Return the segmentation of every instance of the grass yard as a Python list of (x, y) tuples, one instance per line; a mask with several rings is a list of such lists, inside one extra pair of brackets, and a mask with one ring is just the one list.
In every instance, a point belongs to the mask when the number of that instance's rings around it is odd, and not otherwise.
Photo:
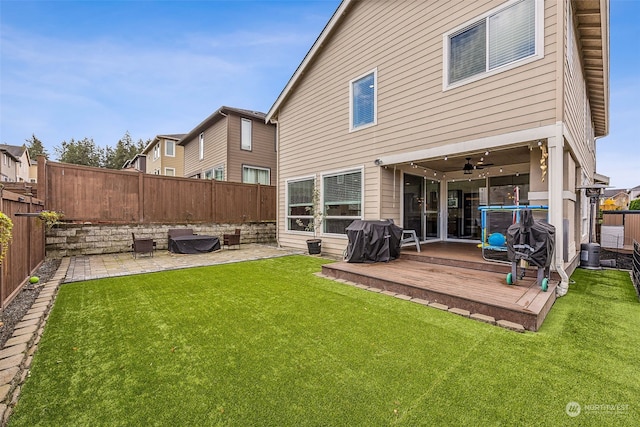
[(391, 297), (370, 292), (314, 276), (324, 261), (313, 257), (293, 256), (282, 258), (67, 284), (62, 286), (11, 421), (10, 426), (115, 426), (119, 425), (202, 426), (306, 426), (525, 425), (636, 426), (640, 417), (640, 307), (627, 272), (577, 270), (567, 296), (559, 299), (539, 332), (520, 334)]

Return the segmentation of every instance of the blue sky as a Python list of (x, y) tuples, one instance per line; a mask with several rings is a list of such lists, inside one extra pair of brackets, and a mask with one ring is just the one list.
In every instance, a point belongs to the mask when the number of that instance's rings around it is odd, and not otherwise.
[[(152, 138), (157, 134), (186, 133), (222, 105), (267, 112), (339, 4), (339, 0), (239, 1), (202, 0), (198, 1), (54, 1), (0, 0), (0, 142), (19, 146), (34, 133), (55, 159), (54, 148), (64, 140), (91, 138), (100, 146), (115, 145), (127, 130), (134, 140)], [(640, 185), (640, 51), (638, 44), (640, 38), (640, 0), (611, 0), (611, 81), (610, 134), (597, 142), (597, 172), (611, 177), (612, 187), (628, 188)]]

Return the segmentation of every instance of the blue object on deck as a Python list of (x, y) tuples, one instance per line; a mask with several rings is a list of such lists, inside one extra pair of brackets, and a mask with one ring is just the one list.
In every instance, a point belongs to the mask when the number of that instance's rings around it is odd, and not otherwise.
[(491, 246), (500, 247), (500, 246), (504, 246), (506, 242), (506, 239), (504, 235), (500, 233), (493, 233), (489, 236), (488, 240), (488, 244)]

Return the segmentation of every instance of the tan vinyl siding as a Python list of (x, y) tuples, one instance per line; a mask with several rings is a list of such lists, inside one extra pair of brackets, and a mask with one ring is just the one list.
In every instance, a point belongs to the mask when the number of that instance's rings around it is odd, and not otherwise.
[[(223, 119), (218, 121), (204, 131), (204, 158), (200, 161), (199, 154), (199, 133), (193, 138), (184, 144), (184, 152), (185, 176), (188, 177), (200, 173), (202, 178), (205, 171), (224, 164), (226, 170), (227, 154), (227, 119)], [(225, 176), (227, 172), (225, 169)]]
[(225, 180), (229, 180), (227, 171), (228, 163), (228, 157), (229, 153), (227, 141), (228, 141), (228, 118), (215, 122), (214, 126), (207, 130), (209, 135), (205, 134), (205, 151), (203, 163), (203, 168), (206, 170), (220, 166), (224, 166), (225, 172)]
[(154, 174), (156, 170), (160, 171), (160, 175), (163, 173), (162, 164), (162, 155), (158, 156), (158, 158), (154, 159), (154, 150), (157, 144), (161, 144), (161, 153), (164, 148), (159, 140), (155, 139), (149, 150), (144, 152), (147, 156), (146, 173), (150, 174)]
[(242, 117), (230, 114), (228, 118), (229, 122), (229, 161), (228, 180), (238, 182), (242, 182), (243, 165), (262, 168), (270, 170), (271, 185), (275, 185), (276, 181), (276, 162), (275, 139), (275, 126), (271, 124), (265, 124), (263, 120), (253, 118), (249, 118), (252, 122), (252, 147), (251, 151), (241, 149), (241, 121)]
[[(545, 11), (544, 58), (456, 88), (443, 91), (443, 34), (501, 4), (505, 1), (442, 1), (402, 2), (402, 8), (395, 2), (356, 2), (322, 48), (278, 113), (280, 143), (280, 189), (284, 187), (284, 177), (311, 175), (316, 172), (365, 166), (365, 219), (399, 216), (399, 202), (397, 211), (386, 206), (393, 193), (392, 175), (380, 174), (372, 161), (382, 156), (428, 148), (556, 123), (555, 4), (546, 1)], [(377, 68), (377, 125), (349, 133), (349, 82), (355, 78)], [(287, 235), (283, 218), (285, 208), (284, 193), (280, 191), (280, 238), (284, 245), (297, 237)], [(339, 246), (332, 238), (322, 248)], [(381, 194), (385, 201), (383, 209), (379, 207)]]
[(163, 149), (162, 153), (163, 157), (162, 168), (162, 174), (164, 174), (165, 168), (171, 168), (175, 169), (175, 176), (180, 177), (184, 176), (184, 147), (179, 145), (175, 144), (175, 157), (165, 156), (164, 146), (165, 140), (163, 143)]
[(189, 177), (197, 173), (200, 173), (199, 164), (199, 150), (198, 141), (199, 135), (196, 135), (194, 138), (190, 139), (184, 143), (184, 176)]

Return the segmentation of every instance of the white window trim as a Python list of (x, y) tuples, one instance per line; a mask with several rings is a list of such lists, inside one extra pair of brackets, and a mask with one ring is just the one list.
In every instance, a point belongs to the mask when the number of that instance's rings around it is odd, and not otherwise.
[[(293, 217), (288, 214), (289, 210), (288, 206), (289, 202), (288, 192), (289, 188), (289, 183), (312, 180), (318, 185), (315, 175), (307, 175), (309, 176), (297, 177), (285, 180), (285, 233), (299, 235), (312, 236), (314, 231), (294, 230), (289, 229), (289, 220)], [(318, 230), (318, 236), (322, 230)], [(301, 216), (297, 215), (294, 217), (298, 218)], [(312, 214), (307, 217), (312, 218)]]
[[(269, 168), (262, 167), (243, 164), (242, 167), (242, 172), (243, 184), (244, 182), (244, 174), (245, 168), (249, 168), (251, 169), (267, 171), (269, 175), (269, 184), (271, 181), (271, 169)], [(264, 185), (266, 184), (262, 184), (260, 185)]]
[[(176, 142), (174, 141), (169, 140), (165, 140), (165, 156), (170, 157), (175, 157), (176, 149)], [(173, 154), (168, 154), (168, 145), (171, 144), (173, 145)]]
[[(511, 0), (506, 3), (495, 8), (473, 19), (466, 22), (443, 35), (443, 92), (452, 89), (477, 81), (482, 79), (523, 65), (544, 58), (544, 0), (534, 0), (535, 4), (535, 53), (532, 55), (470, 77), (466, 79), (453, 83), (449, 84), (448, 80), (449, 76), (449, 40), (452, 35), (496, 13), (513, 5), (522, 0)], [(487, 48), (487, 56), (489, 52)]]
[[(355, 220), (357, 219), (364, 220), (365, 202), (365, 170), (363, 165), (359, 166), (359, 167), (343, 169), (320, 173), (320, 206), (324, 208), (324, 177), (328, 176), (343, 175), (348, 173), (357, 172), (361, 172), (361, 215), (357, 217), (330, 217), (333, 218), (351, 219)], [(346, 239), (349, 237), (345, 234), (327, 233), (324, 232), (324, 224), (317, 234), (323, 236)], [(323, 219), (327, 219), (327, 216), (323, 214)]]
[[(176, 175), (176, 169), (171, 167), (165, 167), (164, 170), (164, 175), (167, 176), (171, 176), (175, 177)], [(173, 175), (169, 175), (166, 173), (170, 170), (174, 171), (173, 172)]]
[[(244, 151), (252, 151), (252, 141), (253, 127), (252, 120), (244, 118), (241, 118), (241, 142), (240, 140), (241, 145), (240, 148)], [(251, 130), (248, 136), (248, 148), (244, 145), (245, 137), (244, 127), (244, 123), (248, 123), (250, 127)]]
[(153, 159), (154, 161), (160, 158), (160, 143), (159, 143), (155, 145), (153, 149)]
[(204, 158), (204, 132), (201, 132), (199, 135), (199, 160), (203, 160)]
[[(349, 132), (353, 132), (368, 128), (377, 125), (377, 119), (378, 81), (377, 77), (378, 75), (378, 71), (377, 67), (353, 79), (349, 83)], [(371, 123), (355, 127), (353, 125), (353, 83), (369, 75), (373, 73), (374, 83), (374, 103), (373, 122)]]

